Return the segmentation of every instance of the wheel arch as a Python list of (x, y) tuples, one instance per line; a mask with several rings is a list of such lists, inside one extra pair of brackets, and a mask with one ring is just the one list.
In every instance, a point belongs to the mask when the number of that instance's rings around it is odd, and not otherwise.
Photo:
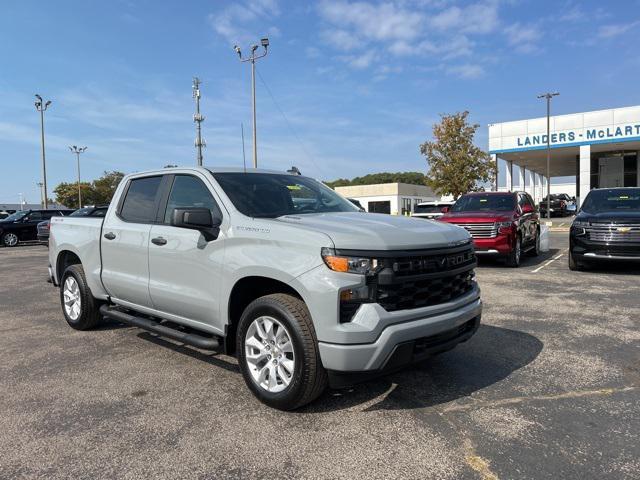
[(230, 355), (235, 354), (235, 345), (237, 326), (241, 316), (244, 311), (249, 304), (256, 299), (263, 296), (276, 293), (283, 293), (292, 295), (304, 301), (303, 297), (298, 290), (289, 284), (277, 279), (270, 277), (253, 275), (241, 278), (234, 285), (231, 290), (228, 301), (227, 310), (227, 325), (225, 339), (225, 352)]

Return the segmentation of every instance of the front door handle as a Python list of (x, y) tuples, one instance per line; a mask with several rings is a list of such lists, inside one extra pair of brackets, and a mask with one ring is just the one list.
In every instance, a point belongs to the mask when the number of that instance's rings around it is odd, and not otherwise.
[(156, 245), (161, 246), (165, 245), (167, 242), (167, 240), (162, 237), (156, 237), (151, 240), (152, 243)]
[(117, 237), (116, 236), (113, 232), (109, 232), (105, 234), (104, 233), (104, 238), (106, 238), (108, 240), (113, 240)]

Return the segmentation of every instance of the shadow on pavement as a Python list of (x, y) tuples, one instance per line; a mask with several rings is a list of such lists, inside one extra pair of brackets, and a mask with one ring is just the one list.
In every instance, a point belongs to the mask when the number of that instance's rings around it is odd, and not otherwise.
[[(549, 260), (561, 252), (561, 249), (555, 248), (550, 248), (548, 252), (541, 253), (535, 257), (531, 256), (527, 253), (522, 254), (520, 268), (528, 268), (537, 266)], [(508, 266), (507, 266), (503, 258), (497, 255), (496, 256), (484, 255), (486, 256), (478, 255), (478, 268), (512, 269)]]
[(380, 401), (369, 407), (365, 411), (382, 410), (395, 410), (431, 407), (459, 399), (504, 380), (516, 371), (532, 362), (543, 348), (543, 343), (537, 338), (525, 332), (486, 325), (481, 325), (476, 335), (450, 352), (434, 357), (422, 363), (385, 377), (344, 390), (330, 390), (312, 404), (299, 412), (316, 413), (344, 409), (368, 402), (388, 392)]

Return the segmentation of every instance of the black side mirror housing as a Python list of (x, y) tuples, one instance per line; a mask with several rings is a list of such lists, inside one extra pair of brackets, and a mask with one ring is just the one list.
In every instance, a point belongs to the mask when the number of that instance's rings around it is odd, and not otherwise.
[(219, 234), (222, 218), (217, 216), (213, 216), (210, 210), (206, 208), (177, 208), (173, 210), (171, 221), (171, 225), (176, 227), (197, 230), (201, 232), (207, 241), (215, 240)]

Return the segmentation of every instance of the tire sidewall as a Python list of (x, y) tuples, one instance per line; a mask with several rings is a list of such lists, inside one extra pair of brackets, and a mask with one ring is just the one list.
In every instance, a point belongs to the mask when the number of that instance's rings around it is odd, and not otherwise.
[[(88, 295), (91, 295), (86, 286), (84, 278), (78, 272), (75, 265), (71, 265), (64, 272), (60, 284), (60, 298), (63, 314), (67, 322), (72, 328), (79, 329), (84, 329), (84, 323), (86, 323), (88, 314), (87, 311), (88, 307), (87, 302)], [(66, 281), (69, 276), (73, 277), (78, 285), (81, 299), (80, 314), (76, 320), (71, 319), (68, 315), (64, 307), (64, 286)]]
[[(294, 404), (303, 393), (305, 380), (304, 376), (306, 360), (302, 336), (298, 321), (294, 315), (276, 301), (265, 298), (259, 298), (250, 304), (245, 310), (239, 322), (236, 340), (236, 350), (240, 369), (247, 385), (256, 397), (264, 403), (275, 408), (286, 409), (289, 405)], [(270, 316), (281, 322), (289, 334), (292, 343), (295, 361), (294, 373), (290, 385), (282, 391), (275, 393), (269, 392), (256, 384), (247, 365), (245, 354), (245, 335), (252, 322), (260, 316)]]

